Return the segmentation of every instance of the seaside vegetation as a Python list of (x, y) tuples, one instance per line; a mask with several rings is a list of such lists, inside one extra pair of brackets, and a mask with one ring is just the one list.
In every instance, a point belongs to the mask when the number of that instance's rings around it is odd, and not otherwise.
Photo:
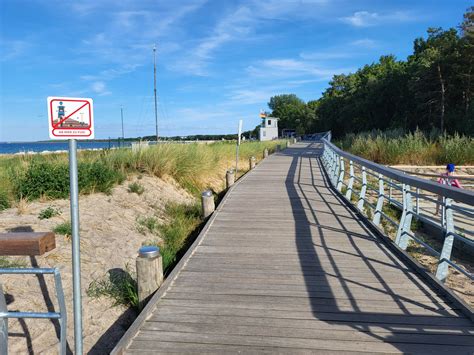
[(373, 130), (373, 131), (347, 135), (341, 139), (333, 141), (340, 148), (348, 152), (378, 163), (392, 165), (400, 164), (415, 165), (443, 165), (449, 163), (453, 163), (457, 165), (470, 165), (474, 164), (474, 138), (462, 135), (456, 133), (450, 136), (445, 134), (441, 135), (434, 134), (430, 135), (417, 130), (412, 133), (405, 133), (401, 130), (391, 130), (385, 131)]
[(49, 219), (53, 217), (57, 216), (61, 214), (61, 210), (52, 206), (48, 206), (48, 207), (40, 211), (38, 217), (40, 220), (45, 219)]
[(70, 221), (66, 221), (57, 225), (53, 228), (53, 232), (60, 235), (64, 235), (67, 239), (70, 239), (72, 235), (72, 226)]
[[(146, 174), (162, 178), (171, 177), (187, 190), (197, 196), (207, 185), (210, 177), (216, 176), (224, 168), (232, 166), (235, 162), (235, 142), (219, 142), (210, 144), (176, 144), (170, 143), (162, 144), (137, 151), (129, 149), (118, 149), (98, 151), (83, 151), (78, 154), (78, 170), (79, 190), (82, 195), (97, 192), (109, 193), (114, 186), (123, 182), (127, 175), (140, 174)], [(65, 198), (69, 197), (69, 171), (67, 153), (52, 154), (12, 155), (0, 157), (0, 209), (8, 208), (12, 202), (22, 199), (33, 200), (44, 197), (52, 199)], [(248, 167), (248, 158), (253, 155), (260, 159), (264, 148), (268, 148), (271, 153), (281, 141), (257, 142), (243, 142), (240, 147), (240, 167), (244, 172)]]
[(135, 193), (138, 195), (140, 195), (144, 193), (145, 189), (142, 185), (137, 182), (134, 182), (128, 185), (128, 191), (131, 193)]

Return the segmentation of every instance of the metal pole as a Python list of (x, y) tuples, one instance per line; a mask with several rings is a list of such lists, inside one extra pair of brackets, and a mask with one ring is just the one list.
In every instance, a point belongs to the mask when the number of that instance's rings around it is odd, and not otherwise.
[(155, 44), (153, 48), (154, 58), (154, 102), (155, 112), (156, 132), (156, 140), (158, 144), (159, 135), (158, 128), (157, 103), (157, 99), (156, 80), (156, 46)]
[(77, 141), (74, 139), (69, 139), (69, 163), (70, 185), (70, 204), (71, 214), (72, 236), (72, 258), (73, 280), (73, 294), (74, 316), (74, 327), (75, 349), (75, 354), (83, 354), (82, 345), (82, 313), (81, 290), (80, 267), (80, 251), (79, 228), (79, 215), (78, 192), (78, 180), (77, 157)]
[(123, 107), (121, 104), (121, 119), (122, 135), (122, 145), (124, 141), (124, 128), (123, 113)]

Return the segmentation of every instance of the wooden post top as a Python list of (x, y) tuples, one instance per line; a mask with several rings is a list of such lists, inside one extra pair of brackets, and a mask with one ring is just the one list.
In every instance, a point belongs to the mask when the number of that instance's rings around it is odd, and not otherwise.
[(8, 233), (0, 233), (0, 256), (14, 255), (19, 256), (27, 256), (42, 255), (47, 252), (52, 250), (56, 247), (55, 242), (55, 234), (51, 232), (10, 232)]

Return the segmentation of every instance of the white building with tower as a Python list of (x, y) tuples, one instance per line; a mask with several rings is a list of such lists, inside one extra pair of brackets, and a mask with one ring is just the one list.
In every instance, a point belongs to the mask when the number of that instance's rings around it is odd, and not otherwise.
[(273, 140), (278, 138), (278, 122), (279, 118), (269, 116), (268, 117), (266, 113), (261, 113), (260, 116), (262, 118), (262, 122), (260, 128), (260, 132), (259, 137), (260, 141), (266, 141)]

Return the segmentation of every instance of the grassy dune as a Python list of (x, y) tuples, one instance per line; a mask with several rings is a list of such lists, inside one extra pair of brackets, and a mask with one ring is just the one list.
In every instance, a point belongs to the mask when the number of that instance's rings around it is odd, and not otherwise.
[[(79, 153), (79, 188), (81, 193), (103, 192), (107, 194), (114, 185), (122, 182), (127, 175), (139, 173), (148, 174), (162, 178), (170, 177), (177, 181), (182, 187), (195, 194), (212, 185), (212, 179), (223, 181), (222, 171), (235, 165), (235, 143), (227, 142), (219, 142), (211, 144), (162, 144), (134, 152), (130, 149), (107, 150), (101, 151), (84, 151)], [(10, 156), (0, 157), (0, 210), (21, 199), (33, 200), (40, 198), (66, 198), (69, 193), (68, 154), (57, 154), (39, 155), (32, 155)], [(273, 152), (277, 144), (283, 144), (282, 140), (269, 142), (244, 142), (240, 148), (240, 159), (239, 166), (244, 172), (248, 167), (248, 158), (253, 155), (260, 159), (265, 147)]]
[(453, 163), (459, 165), (470, 165), (474, 164), (474, 138), (457, 134), (451, 136), (443, 135), (431, 137), (419, 131), (413, 133), (403, 134), (398, 131), (375, 131), (364, 133), (347, 135), (341, 140), (334, 142), (340, 147), (349, 152), (367, 159), (378, 163), (394, 165), (398, 164), (421, 165), (443, 165), (449, 163)]

